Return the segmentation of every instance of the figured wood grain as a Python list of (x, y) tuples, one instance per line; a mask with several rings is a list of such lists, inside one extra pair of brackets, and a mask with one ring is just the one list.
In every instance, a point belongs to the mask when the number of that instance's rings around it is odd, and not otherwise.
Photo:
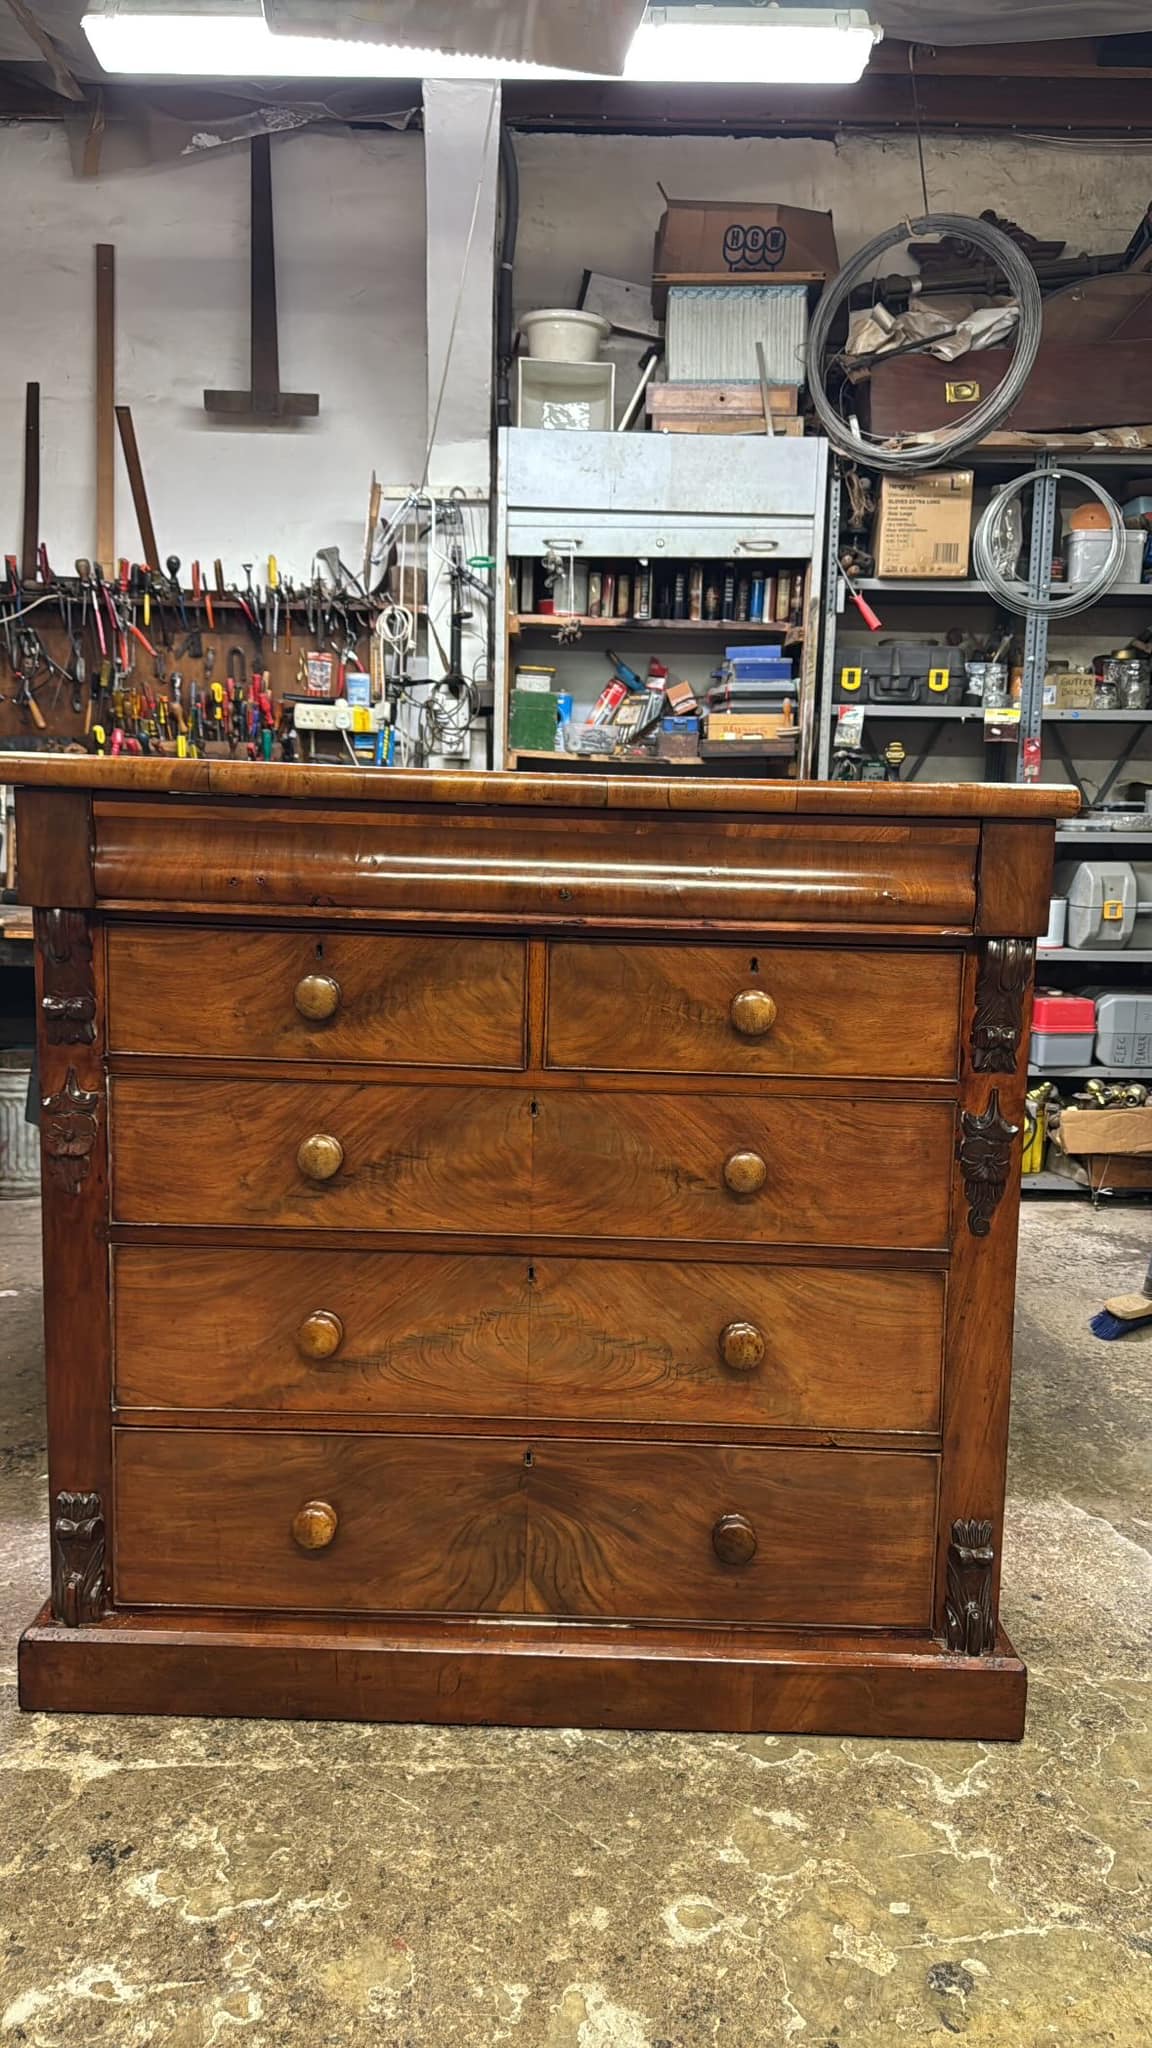
[[(553, 942), (549, 949), (548, 1059), (562, 1068), (738, 1074), (946, 1078), (957, 1073), (961, 955), (791, 947)], [(745, 1035), (732, 1024), (732, 1004), (755, 991), (775, 1003), (775, 1020), (758, 1036)]]
[[(523, 1447), (503, 1439), (373, 1437), (364, 1435), (116, 1431), (117, 1597), (127, 1604), (339, 1611), (524, 1612), (525, 1519)], [(296, 1517), (310, 1502), (324, 1503), (337, 1518), (330, 1542), (306, 1553), (293, 1533)]]
[[(114, 1214), (120, 1220), (279, 1225), (446, 1231), (473, 1229), (479, 1217), (493, 1234), (529, 1228), (533, 1098), (507, 1090), (221, 1081), (181, 1090), (160, 1082), (118, 1078), (113, 1084)], [(343, 1150), (343, 1164), (332, 1179), (309, 1180), (297, 1167), (297, 1147), (316, 1132), (334, 1138)]]
[(696, 918), (767, 923), (791, 914), (801, 896), (810, 922), (970, 925), (975, 909), (976, 826), (950, 823), (790, 823), (732, 818), (604, 817), (591, 812), (556, 819), (545, 812), (315, 809), (306, 820), (287, 809), (276, 821), (264, 810), (239, 806), (155, 807), (145, 803), (106, 801), (96, 804), (96, 887), (101, 898), (181, 901), (194, 874), (202, 902), (416, 910), (431, 913), (496, 911), (511, 916), (659, 916), (675, 923)]
[[(953, 1113), (947, 1104), (810, 1098), (604, 1093), (553, 1091), (539, 1094), (534, 1125), (532, 1210), (535, 1231), (578, 1236), (592, 1231), (683, 1240), (759, 1240), (930, 1248), (947, 1245), (949, 1209), (948, 1170), (953, 1137)], [(761, 1191), (741, 1196), (725, 1186), (724, 1162), (745, 1155), (762, 1157), (766, 1171)]]
[(19, 1652), (20, 1703), (26, 1710), (575, 1727), (802, 1733), (902, 1738), (1017, 1740), (1025, 1727), (1026, 1672), (1002, 1634), (994, 1656), (968, 1661), (929, 1639), (891, 1634), (648, 1626), (635, 1630), (573, 1622), (326, 1618), (321, 1622), (277, 1616), (137, 1613), (110, 1616), (99, 1628), (60, 1629), (43, 1616), (22, 1636)]
[[(17, 885), (21, 901), (40, 909), (91, 909), (95, 896), (92, 868), (92, 800), (85, 792), (39, 787), (18, 790), (16, 805)], [(5, 754), (5, 779), (10, 779)]]
[[(112, 1050), (275, 1059), (365, 1060), (404, 1065), (519, 1068), (524, 1058), (525, 952), (522, 942), (489, 938), (372, 934), (119, 926), (109, 932), (109, 1042)], [(294, 998), (300, 981), (325, 976), (338, 984), (339, 1003), (328, 1020), (303, 1017)]]
[[(122, 1247), (113, 1255), (117, 1399), (123, 1408), (276, 1410), (297, 1414), (500, 1416), (658, 1424), (932, 1431), (938, 1426), (944, 1305), (943, 1274), (754, 1266), (726, 1263), (463, 1255)], [(734, 1318), (751, 1319), (762, 1334), (755, 1365), (735, 1370), (723, 1361), (721, 1339)], [(320, 1359), (303, 1355), (299, 1333), (309, 1315), (337, 1316), (344, 1332), (338, 1350)]]
[[(919, 1454), (576, 1442), (535, 1444), (528, 1488), (528, 1582), (530, 1606), (539, 1613), (814, 1625), (925, 1627), (930, 1619), (935, 1521), (936, 1459)], [(742, 1517), (756, 1535), (755, 1553), (742, 1565), (723, 1562), (713, 1541), (715, 1525), (729, 1515)]]
[[(116, 1431), (117, 1600), (125, 1604), (377, 1612), (488, 1612), (926, 1628), (930, 1616), (937, 1460), (921, 1454), (762, 1449), (704, 1445), (315, 1434), (135, 1431)], [(745, 1516), (757, 1533), (756, 1555), (743, 1567), (725, 1566), (712, 1543), (716, 1522), (729, 1513)], [(338, 1518), (333, 1538), (320, 1552), (306, 1556), (293, 1535), (293, 1520), (309, 1502), (324, 1502)]]
[[(620, 776), (588, 777), (566, 785), (553, 774), (406, 771), (389, 770), (387, 798), (399, 804), (492, 806), (500, 809), (601, 810), (648, 813), (681, 812), (862, 818), (954, 818), (1013, 817), (1045, 819), (1076, 815), (1082, 802), (1072, 786), (958, 782), (947, 784), (875, 783), (859, 785), (698, 778), (694, 780)], [(296, 800), (303, 803), (356, 802), (380, 809), (383, 792), (379, 775), (371, 771), (300, 764), (251, 764), (240, 760), (28, 755), (5, 756), (6, 780), (19, 784), (129, 792)]]

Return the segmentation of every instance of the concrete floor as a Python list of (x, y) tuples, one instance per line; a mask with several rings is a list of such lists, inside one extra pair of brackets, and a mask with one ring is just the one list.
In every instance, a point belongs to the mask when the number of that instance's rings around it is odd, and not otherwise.
[(20, 1717), (11, 1685), (16, 1635), (47, 1586), (35, 1206), (0, 1204), (0, 1655), (0, 2048), (497, 2048), (760, 2048), (840, 2048), (964, 2037), (975, 2048), (1147, 2048), (1152, 2032), (1152, 1556), (1152, 1334), (1103, 1346), (1085, 1328), (1102, 1295), (1139, 1286), (1152, 1240), (1152, 1209), (1089, 1208), (1074, 1198), (1026, 1208), (1003, 1615), (1031, 1670), (1029, 1731), (1022, 1746)]

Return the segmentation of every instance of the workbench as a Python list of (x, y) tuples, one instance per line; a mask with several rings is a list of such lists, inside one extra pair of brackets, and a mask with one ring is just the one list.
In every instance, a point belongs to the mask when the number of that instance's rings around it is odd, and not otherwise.
[(20, 1644), (20, 1699), (27, 1708), (997, 1738), (1022, 1732), (1026, 1675), (998, 1621), (1019, 1169), (1035, 935), (1047, 925), (1054, 822), (1078, 803), (1067, 789), (385, 774), (239, 764), (9, 757), (18, 796), (19, 879), (37, 930), (53, 1598)]

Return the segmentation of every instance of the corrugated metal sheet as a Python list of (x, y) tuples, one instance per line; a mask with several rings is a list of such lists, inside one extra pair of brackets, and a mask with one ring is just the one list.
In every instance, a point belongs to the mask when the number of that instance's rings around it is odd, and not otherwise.
[(802, 384), (808, 323), (808, 291), (804, 285), (670, 286), (668, 294), (666, 349), (669, 382), (759, 382), (756, 342), (764, 344), (768, 377), (771, 384)]

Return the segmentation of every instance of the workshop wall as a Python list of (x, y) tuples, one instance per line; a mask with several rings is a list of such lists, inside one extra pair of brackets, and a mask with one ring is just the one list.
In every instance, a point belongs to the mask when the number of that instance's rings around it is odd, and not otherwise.
[[(319, 419), (273, 428), (224, 425), (203, 412), (203, 388), (249, 384), (249, 162), (246, 148), (222, 149), (202, 158), (82, 180), (73, 176), (66, 132), (54, 123), (0, 127), (0, 190), (4, 193), (5, 269), (0, 304), (0, 523), (6, 552), (19, 546), (24, 385), (38, 378), (42, 387), (42, 532), (55, 567), (95, 553), (93, 246), (110, 241), (117, 250), (118, 401), (132, 406), (160, 552), (208, 561), (220, 555), (232, 580), (242, 562), (277, 553), (283, 573), (305, 580), (315, 546), (336, 543), (352, 563), (360, 560), (372, 467), (387, 485), (419, 478), (426, 422), (423, 138), (410, 133), (297, 134), (273, 144), (282, 384), (320, 393)], [(117, 451), (117, 542), (120, 553), (138, 558), (140, 546), (126, 475)]]
[[(520, 134), (515, 138), (521, 176), (521, 215), (516, 282), (517, 309), (571, 303), (584, 267), (644, 283), (651, 275), (653, 240), (664, 203), (658, 187), (679, 198), (752, 197), (833, 211), (842, 259), (906, 215), (920, 216), (923, 204), (915, 139), (849, 136), (834, 142), (803, 139)], [(989, 206), (1043, 237), (1065, 237), (1072, 251), (1123, 247), (1137, 226), (1147, 200), (1140, 159), (1116, 150), (1056, 146), (1013, 139), (929, 136), (924, 139), (928, 189), (932, 209), (977, 214)], [(888, 268), (899, 268), (899, 252), (893, 252)]]

